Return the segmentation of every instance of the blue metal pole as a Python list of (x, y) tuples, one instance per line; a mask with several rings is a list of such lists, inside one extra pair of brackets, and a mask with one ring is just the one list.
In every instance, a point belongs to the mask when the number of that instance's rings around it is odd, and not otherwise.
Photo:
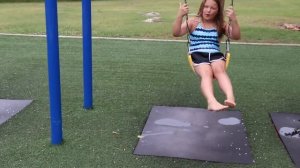
[(91, 30), (92, 32), (91, 23), (91, 0), (82, 0), (82, 24), (83, 44), (83, 75), (84, 95), (84, 108), (87, 109), (92, 109), (93, 107), (92, 83), (92, 41)]
[(47, 41), (48, 66), (49, 93), (50, 108), (51, 128), (51, 143), (55, 145), (62, 143), (62, 125), (61, 102), (61, 93), (60, 78), (59, 55), (58, 29), (57, 8), (57, 0), (45, 0), (46, 25)]

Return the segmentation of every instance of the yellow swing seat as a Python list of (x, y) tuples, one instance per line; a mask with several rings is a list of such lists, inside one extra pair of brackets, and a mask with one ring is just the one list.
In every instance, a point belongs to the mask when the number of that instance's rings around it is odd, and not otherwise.
[(188, 54), (188, 62), (193, 72), (195, 72), (195, 69), (194, 68), (192, 59), (191, 54)]
[[(225, 61), (226, 70), (228, 67), (230, 62), (230, 58), (231, 56), (230, 52), (226, 52), (225, 57), (226, 61), (225, 59), (226, 63)], [(195, 74), (195, 69), (194, 68), (191, 54), (188, 54), (188, 57), (187, 57), (189, 65), (190, 65), (190, 67)]]

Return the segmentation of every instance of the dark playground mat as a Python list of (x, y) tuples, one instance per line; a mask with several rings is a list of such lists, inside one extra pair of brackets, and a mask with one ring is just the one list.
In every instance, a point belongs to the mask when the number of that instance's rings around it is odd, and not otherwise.
[(0, 125), (7, 121), (10, 118), (15, 115), (22, 110), (32, 102), (32, 100), (14, 100), (0, 99)]
[(212, 112), (205, 109), (198, 108), (180, 107), (157, 106), (153, 106), (141, 135), (139, 137), (139, 141), (133, 153), (137, 155), (147, 155), (172, 157), (208, 161), (230, 163), (235, 163), (250, 164), (254, 162), (250, 147), (247, 140), (246, 130), (244, 126), (241, 113), (238, 111), (232, 111)]
[(280, 138), (289, 154), (296, 167), (300, 167), (300, 114), (273, 112), (275, 113), (270, 113), (271, 118), (274, 125)]

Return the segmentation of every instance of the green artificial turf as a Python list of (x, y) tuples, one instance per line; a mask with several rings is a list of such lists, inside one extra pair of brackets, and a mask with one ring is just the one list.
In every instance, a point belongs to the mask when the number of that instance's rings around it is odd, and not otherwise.
[[(268, 112), (287, 112), (300, 113), (299, 62), (300, 47), (240, 45), (235, 44), (231, 46), (232, 59), (228, 70), (235, 90), (237, 102), (237, 109), (242, 112), (245, 125), (255, 161), (252, 165), (228, 164), (162, 157), (138, 156), (132, 154), (138, 140), (137, 136), (141, 133), (152, 105), (196, 107), (205, 108), (206, 104), (198, 89), (198, 79), (189, 68), (186, 58), (186, 44), (177, 42), (132, 41), (112, 40), (93, 40), (93, 85), (94, 106), (93, 110), (83, 110), (82, 75), (82, 46), (81, 39), (60, 39), (60, 53), (62, 97), (63, 131), (64, 144), (56, 146), (50, 145), (50, 123), (49, 112), (46, 39), (42, 37), (30, 37), (0, 36), (0, 55), (1, 59), (0, 74), (0, 97), (4, 99), (34, 99), (33, 103), (23, 111), (0, 126), (0, 167), (81, 167), (92, 167), (115, 168), (125, 167), (164, 168), (223, 167), (263, 167), (282, 168), (293, 167), (292, 161), (276, 133), (269, 116)], [(223, 101), (223, 95), (216, 89), (218, 100)]]
[[(92, 25), (92, 35), (106, 37), (124, 37), (166, 39), (174, 39), (171, 32), (173, 23), (176, 17), (179, 6), (179, 2), (185, 2), (181, 0), (176, 1), (172, 0), (94, 0), (91, 5)], [(241, 41), (248, 42), (296, 43), (300, 45), (300, 38), (299, 31), (294, 31), (281, 28), (284, 23), (296, 25), (300, 23), (299, 0), (287, 0), (283, 1), (275, 0), (234, 0), (234, 6), (241, 29)], [(43, 2), (11, 3), (0, 3), (0, 33), (44, 34), (46, 30), (45, 25), (45, 5)], [(82, 34), (82, 5), (81, 1), (73, 2), (60, 2), (57, 4), (59, 32), (60, 35), (79, 36)], [(187, 0), (190, 11), (190, 19), (198, 12), (201, 1), (197, 0)], [(150, 23), (144, 22), (148, 17), (145, 15), (150, 12), (156, 12), (160, 14), (160, 22)], [(225, 5), (226, 9), (231, 1), (227, 0)]]

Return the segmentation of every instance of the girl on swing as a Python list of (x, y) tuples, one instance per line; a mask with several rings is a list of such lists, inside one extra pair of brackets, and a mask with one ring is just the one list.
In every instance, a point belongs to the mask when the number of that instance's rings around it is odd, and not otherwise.
[[(225, 14), (229, 19), (229, 23), (225, 23), (223, 13), (223, 4), (224, 0), (203, 0), (200, 6), (197, 16), (190, 19), (183, 23), (183, 18), (188, 15), (189, 9), (188, 5), (185, 3), (180, 5), (176, 19), (173, 24), (173, 36), (178, 37), (182, 36), (188, 33), (190, 34), (189, 54), (191, 54), (195, 71), (200, 78), (200, 89), (207, 102), (207, 109), (211, 111), (217, 111), (224, 110), (228, 108), (234, 108), (236, 104), (231, 81), (226, 71), (225, 64), (225, 57), (220, 51), (220, 41), (224, 34), (235, 40), (240, 40), (240, 28), (233, 7), (231, 6), (227, 8)], [(226, 97), (224, 104), (219, 103), (214, 95), (213, 80), (217, 80), (220, 88), (224, 93)]]

